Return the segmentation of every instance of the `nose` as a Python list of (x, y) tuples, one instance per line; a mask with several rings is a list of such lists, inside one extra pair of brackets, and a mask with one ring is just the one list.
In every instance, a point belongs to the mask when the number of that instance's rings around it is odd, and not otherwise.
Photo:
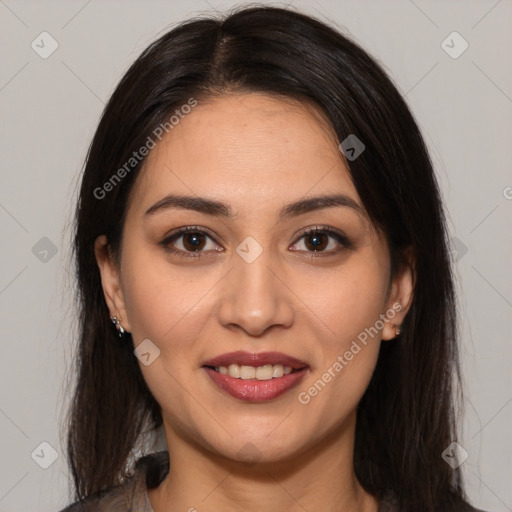
[(221, 301), (218, 311), (219, 322), (225, 327), (232, 329), (242, 329), (252, 336), (260, 336), (271, 327), (289, 328), (293, 325), (295, 314), (293, 305), (296, 298), (293, 292), (289, 277), (282, 265), (276, 258), (272, 258), (269, 250), (265, 250), (253, 261), (245, 258), (237, 253), (233, 255), (233, 267), (221, 284)]

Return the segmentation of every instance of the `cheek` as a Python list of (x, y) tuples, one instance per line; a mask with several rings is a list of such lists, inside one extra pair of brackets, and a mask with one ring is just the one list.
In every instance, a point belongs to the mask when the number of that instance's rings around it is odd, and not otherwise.
[(334, 275), (329, 275), (320, 286), (315, 287), (309, 296), (310, 303), (314, 305), (314, 310), (323, 321), (329, 333), (327, 347), (332, 350), (341, 351), (362, 333), (375, 326), (386, 303), (387, 281), (387, 274), (381, 263), (373, 259), (354, 258), (353, 264), (344, 266)]
[[(130, 323), (135, 348), (144, 340), (149, 339), (157, 348), (150, 348), (151, 356), (151, 364), (145, 365), (142, 358), (139, 364), (145, 381), (156, 400), (162, 407), (164, 414), (173, 418), (173, 423), (177, 425), (183, 424), (187, 417), (187, 404), (190, 399), (188, 393), (184, 392), (189, 382), (193, 380), (194, 364), (190, 356), (194, 340), (198, 338), (205, 315), (204, 305), (200, 300), (204, 293), (204, 285), (190, 279), (191, 274), (180, 272), (171, 272), (171, 265), (161, 256), (149, 249), (130, 250), (131, 246), (127, 242), (123, 256), (123, 290), (126, 308)], [(152, 354), (159, 354), (154, 359)]]
[[(352, 346), (352, 348), (340, 353), (321, 369), (300, 389), (297, 397), (300, 409), (302, 409), (302, 424), (305, 431), (313, 431), (318, 438), (324, 437), (327, 433), (340, 427), (351, 415), (355, 414), (357, 406), (365, 392), (371, 379), (377, 361), (379, 349), (379, 343), (376, 339), (371, 345), (365, 346), (359, 343), (359, 347)], [(351, 360), (346, 356), (349, 352)]]
[(383, 278), (376, 268), (366, 267), (364, 272), (347, 272), (340, 276), (339, 284), (331, 286), (329, 300), (325, 300), (321, 316), (330, 329), (327, 335), (317, 342), (316, 363), (309, 377), (298, 391), (298, 402), (309, 412), (303, 417), (312, 429), (314, 423), (320, 422), (327, 429), (334, 428), (355, 410), (371, 379), (378, 357), (381, 339), (381, 325), (377, 323), (383, 307), (386, 288)]
[(371, 257), (354, 259), (352, 263), (340, 269), (334, 279), (332, 275), (322, 283), (324, 293), (320, 293), (318, 288), (309, 298), (315, 304), (314, 311), (319, 313), (324, 325), (324, 337), (317, 341), (316, 364), (310, 376), (300, 389), (299, 403), (316, 410), (317, 414), (330, 424), (345, 416), (347, 412), (355, 408), (367, 387), (373, 373), (379, 353), (382, 325), (380, 318), (385, 304), (387, 286), (386, 261)]
[(171, 266), (162, 255), (155, 252), (160, 249), (140, 249), (130, 250), (131, 245), (127, 244), (123, 266), (123, 291), (127, 313), (129, 318), (133, 338), (136, 343), (142, 339), (149, 338), (162, 347), (170, 343), (177, 333), (184, 329), (185, 324), (189, 330), (193, 324), (190, 320), (191, 316), (197, 315), (201, 310), (201, 304), (200, 300), (208, 283), (198, 279), (193, 280), (193, 272), (173, 271)]
[(136, 348), (143, 340), (149, 339), (157, 348), (158, 357), (148, 366), (140, 365), (145, 379), (152, 393), (160, 404), (165, 404), (166, 411), (176, 411), (182, 409), (187, 400), (188, 394), (182, 391), (194, 377), (194, 372), (204, 371), (199, 368), (199, 361), (202, 354), (197, 342), (211, 316), (212, 301), (210, 296), (205, 296), (205, 292), (213, 287), (220, 277), (215, 272), (211, 272), (201, 279), (197, 279), (197, 270), (173, 270), (170, 263), (161, 255), (150, 249), (139, 249), (130, 251), (130, 245), (126, 243), (126, 257), (123, 263), (124, 268), (123, 289), (127, 313), (129, 317), (133, 340)]

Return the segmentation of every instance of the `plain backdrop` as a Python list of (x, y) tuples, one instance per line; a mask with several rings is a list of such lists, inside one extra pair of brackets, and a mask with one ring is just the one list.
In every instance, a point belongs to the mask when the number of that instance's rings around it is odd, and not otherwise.
[[(165, 1), (36, 1), (0, 0), (0, 31), (2, 58), (0, 77), (1, 137), (2, 141), (0, 211), (2, 243), (0, 277), (1, 332), (2, 340), (0, 408), (1, 450), (0, 511), (56, 511), (69, 502), (69, 485), (61, 426), (69, 397), (69, 371), (75, 338), (72, 271), (69, 263), (70, 225), (82, 164), (105, 103), (127, 68), (152, 40), (191, 15), (226, 10), (245, 3), (215, 0)], [(480, 508), (497, 512), (512, 511), (511, 373), (512, 239), (510, 231), (512, 204), (512, 130), (511, 1), (434, 1), (418, 0), (372, 1), (291, 1), (295, 7), (331, 23), (358, 42), (384, 65), (414, 112), (430, 150), (448, 210), (461, 314), (462, 355), (466, 396), (463, 436), (457, 440), (469, 455), (463, 466), (471, 501)]]

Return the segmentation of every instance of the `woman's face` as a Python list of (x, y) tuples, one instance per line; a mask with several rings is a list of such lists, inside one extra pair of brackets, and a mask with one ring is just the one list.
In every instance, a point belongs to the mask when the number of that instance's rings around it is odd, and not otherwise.
[[(150, 153), (131, 193), (124, 229), (120, 270), (102, 257), (99, 240), (96, 248), (105, 293), (111, 314), (121, 318), (123, 327), (131, 332), (141, 360), (139, 364), (149, 388), (161, 406), (168, 444), (178, 439), (231, 459), (283, 460), (353, 426), (356, 407), (369, 382), (376, 363), (381, 339), (392, 339), (406, 311), (397, 302), (407, 303), (410, 282), (405, 274), (390, 283), (390, 261), (386, 241), (374, 232), (352, 183), (334, 133), (313, 108), (287, 102), (262, 94), (229, 95), (204, 103), (199, 102)], [(228, 356), (223, 366), (243, 361), (242, 378), (236, 379), (237, 365), (226, 374), (204, 366), (215, 357), (240, 351), (248, 353), (247, 359)], [(190, 197), (187, 208), (164, 200), (169, 196)], [(288, 365), (285, 356), (300, 362), (291, 374), (279, 377)], [(251, 354), (277, 353), (251, 363)], [(339, 196), (336, 201), (308, 201), (326, 196)], [(175, 235), (178, 230), (188, 227), (189, 233)], [(314, 227), (319, 233), (303, 234)]]

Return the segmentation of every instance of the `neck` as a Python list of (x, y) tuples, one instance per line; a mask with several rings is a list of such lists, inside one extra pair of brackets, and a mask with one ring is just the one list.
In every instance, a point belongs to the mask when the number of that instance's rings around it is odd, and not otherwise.
[(317, 510), (337, 512), (377, 512), (379, 502), (362, 488), (355, 475), (353, 467), (353, 444), (355, 429), (355, 413), (353, 418), (315, 444), (285, 460), (251, 463), (231, 460), (206, 450), (190, 440), (186, 440), (166, 427), (166, 436), (170, 457), (170, 467), (168, 475), (158, 487), (147, 492), (155, 512), (169, 512), (177, 510), (211, 512), (226, 510), (253, 512), (264, 510), (270, 512)]

